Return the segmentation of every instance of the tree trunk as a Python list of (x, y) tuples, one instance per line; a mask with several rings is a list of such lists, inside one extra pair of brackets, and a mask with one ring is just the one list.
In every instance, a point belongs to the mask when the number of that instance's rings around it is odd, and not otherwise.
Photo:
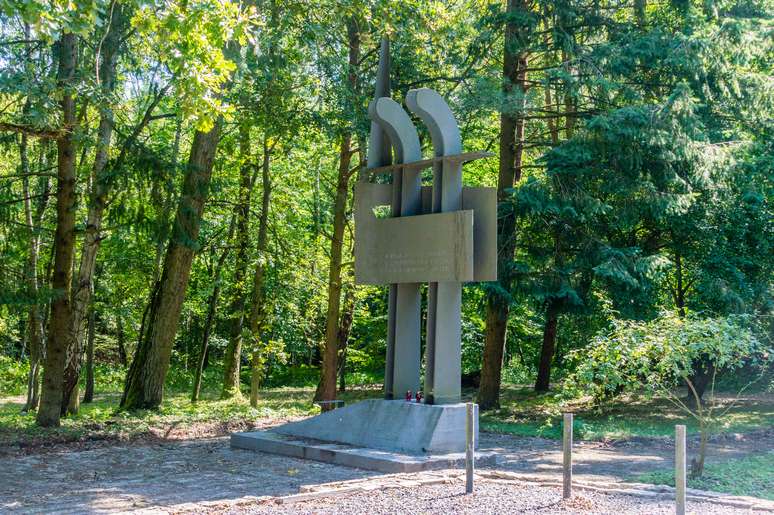
[(697, 408), (697, 397), (699, 402), (703, 402), (703, 397), (715, 374), (715, 367), (710, 357), (711, 356), (703, 355), (696, 361), (692, 363), (693, 369), (689, 379), (695, 391), (695, 396), (689, 386), (689, 391), (685, 401), (688, 406), (692, 408)]
[(118, 351), (119, 361), (123, 366), (127, 366), (127, 355), (125, 343), (125, 334), (123, 324), (123, 319), (119, 314), (117, 317), (117, 335), (116, 335)]
[[(44, 353), (43, 325), (37, 300), (39, 293), (38, 280), (38, 268), (40, 241), (39, 229), (47, 202), (47, 194), (49, 187), (49, 181), (47, 176), (41, 177), (41, 186), (42, 194), (33, 214), (31, 202), (32, 195), (29, 184), (29, 175), (30, 171), (28, 151), (28, 140), (27, 135), (23, 133), (19, 147), (22, 178), (22, 192), (24, 200), (25, 223), (29, 230), (28, 241), (29, 246), (26, 267), (26, 283), (27, 293), (31, 300), (28, 310), (26, 328), (30, 367), (27, 384), (27, 396), (23, 412), (36, 411), (39, 402), (41, 361)], [(41, 147), (41, 166), (45, 161), (45, 147)], [(25, 34), (29, 34), (29, 26), (25, 25)], [(29, 99), (24, 107), (29, 107)]]
[[(350, 168), (352, 154), (351, 143), (352, 136), (351, 129), (347, 128), (341, 138), (338, 175), (334, 208), (334, 216), (329, 267), (328, 290), (328, 301), (326, 317), (326, 333), (320, 382), (314, 400), (330, 401), (336, 399), (336, 385), (339, 323), (340, 319), (341, 287), (341, 270), (346, 207), (349, 188)], [(352, 91), (357, 91), (357, 66), (359, 61), (360, 45), (360, 35), (358, 23), (354, 18), (350, 18), (347, 23), (349, 54), (349, 84)]]
[(77, 35), (64, 32), (57, 43), (59, 58), (57, 83), (61, 93), (62, 122), (64, 133), (57, 141), (57, 216), (52, 284), (55, 296), (52, 302), (41, 400), (36, 419), (38, 425), (45, 427), (59, 427), (63, 394), (62, 390), (66, 353), (72, 338), (72, 314), (70, 298), (75, 239), (76, 176), (75, 161), (75, 127), (76, 123), (75, 100), (71, 92), (77, 68)]
[(645, 25), (646, 18), (646, 14), (647, 0), (634, 0), (634, 7), (635, 17), (638, 27), (643, 28)]
[(264, 295), (264, 277), (267, 260), (265, 256), (268, 242), (268, 220), (272, 187), (270, 173), (270, 157), (271, 153), (266, 136), (264, 136), (263, 149), (263, 159), (261, 168), (262, 174), (262, 200), (257, 249), (258, 258), (254, 274), (250, 313), (248, 318), (253, 348), (251, 363), (250, 405), (256, 408), (258, 400), (258, 392), (261, 383), (265, 358), (261, 351), (261, 334), (263, 322), (265, 316)]
[(706, 457), (707, 445), (709, 438), (709, 428), (704, 420), (701, 420), (699, 425), (700, 439), (700, 444), (697, 457), (691, 460), (691, 477), (695, 479), (700, 478), (703, 474), (704, 466)]
[(89, 312), (88, 323), (87, 348), (86, 353), (86, 386), (82, 403), (89, 403), (93, 402), (95, 384), (94, 383), (94, 347), (95, 333), (96, 313), (92, 303), (92, 306)]
[(140, 336), (133, 360), (129, 370), (120, 406), (123, 409), (157, 409), (163, 400), (163, 388), (170, 361), (171, 353), (194, 255), (198, 246), (197, 240), (203, 211), (211, 180), (212, 169), (220, 134), (221, 119), (208, 133), (197, 131), (194, 138), (173, 229), (164, 262), (162, 274), (152, 293), (146, 322)]
[[(693, 368), (692, 372), (689, 378), (696, 393), (695, 397), (690, 389), (685, 401), (688, 406), (693, 408), (697, 407), (696, 395), (699, 403), (703, 401), (703, 396), (714, 372), (714, 367), (708, 356), (700, 356), (698, 360), (692, 364)], [(686, 309), (686, 294), (692, 283), (685, 280), (685, 275), (683, 259), (681, 253), (677, 251), (675, 253), (675, 285), (672, 291), (675, 304), (680, 318), (685, 318), (687, 314)]]
[(234, 295), (231, 310), (231, 332), (228, 346), (225, 353), (223, 387), (221, 395), (222, 399), (241, 396), (240, 381), (240, 374), (242, 338), (245, 316), (246, 279), (248, 262), (248, 248), (250, 243), (249, 232), (249, 217), (253, 182), (251, 178), (249, 159), (250, 159), (250, 125), (244, 121), (239, 128), (240, 160), (241, 158), (239, 198), (236, 214), (237, 218), (236, 227), (236, 259), (234, 275)]
[(349, 168), (352, 153), (350, 147), (350, 133), (342, 137), (339, 164), (339, 174), (336, 195), (334, 203), (334, 219), (329, 266), (328, 291), (328, 304), (326, 318), (326, 331), (321, 376), (315, 396), (315, 400), (324, 401), (334, 400), (336, 396), (336, 380), (338, 359), (340, 310), (341, 296), (341, 268), (343, 249), (343, 240), (345, 224), (345, 214), (348, 190)]
[(346, 352), (354, 316), (355, 303), (354, 286), (348, 288), (344, 296), (343, 306), (344, 305), (338, 332), (338, 345), (339, 361), (338, 365), (339, 387), (340, 392), (346, 391), (345, 369), (346, 361)]
[[(487, 299), (485, 340), (480, 388), (478, 394), (478, 402), (481, 409), (485, 410), (499, 407), (499, 400), (503, 355), (507, 334), (507, 326), (510, 307), (510, 291), (512, 279), (512, 263), (516, 242), (515, 236), (516, 220), (514, 209), (508, 205), (509, 191), (520, 178), (524, 144), (524, 110), (513, 112), (503, 111), (500, 120), (500, 139), (498, 185), (498, 277), (499, 287), (490, 293)], [(527, 55), (519, 52), (521, 35), (515, 19), (518, 12), (529, 8), (524, 0), (508, 0), (507, 11), (510, 17), (505, 27), (503, 74), (503, 92), (507, 95), (520, 94), (520, 107), (524, 108), (526, 93)]]
[[(33, 216), (30, 200), (31, 194), (27, 175), (29, 171), (29, 165), (27, 153), (27, 136), (22, 134), (20, 148), (22, 173), (26, 175), (22, 178), (25, 216), (25, 222), (29, 228), (29, 246), (26, 267), (26, 273), (27, 293), (32, 300), (28, 309), (27, 324), (27, 343), (29, 350), (30, 371), (28, 378), (27, 396), (24, 411), (29, 411), (37, 409), (39, 398), (39, 385), (40, 365), (43, 354), (43, 327), (37, 300), (39, 290), (37, 273), (40, 238), (38, 232), (40, 219)], [(39, 210), (41, 217), (43, 210)]]
[(114, 123), (114, 117), (110, 99), (115, 89), (117, 64), (121, 42), (127, 20), (121, 5), (117, 4), (113, 7), (109, 28), (102, 44), (101, 61), (99, 68), (99, 76), (104, 99), (100, 108), (100, 120), (97, 134), (95, 159), (93, 165), (89, 208), (87, 217), (78, 275), (72, 294), (72, 312), (73, 334), (71, 345), (67, 351), (67, 360), (64, 376), (62, 413), (73, 414), (78, 411), (78, 397), (77, 386), (82, 362), (85, 332), (89, 312), (92, 308), (91, 300), (97, 253), (102, 239), (101, 232), (102, 218), (107, 202), (110, 171), (107, 167)]
[[(214, 322), (218, 301), (221, 290), (221, 278), (222, 270), (230, 250), (230, 246), (226, 245), (218, 259), (214, 272), (214, 285), (213, 290), (208, 300), (208, 309), (199, 350), (194, 384), (192, 394), (192, 402), (196, 402), (199, 400), (203, 371), (208, 350), (208, 346), (212, 328)], [(235, 218), (232, 217), (227, 237), (225, 241), (230, 242), (233, 235), (235, 224)]]
[(534, 391), (541, 392), (549, 391), (551, 364), (554, 355), (557, 331), (558, 315), (559, 312), (557, 304), (553, 301), (549, 301), (546, 311), (546, 319), (544, 329), (543, 340), (540, 357), (537, 378)]
[[(157, 282), (160, 277), (162, 261), (165, 246), (168, 240), (169, 224), (170, 213), (174, 204), (174, 192), (172, 188), (168, 188), (165, 195), (157, 221), (157, 225), (160, 229), (157, 242), (156, 243), (154, 265), (153, 282)], [(173, 174), (177, 174), (179, 152), (182, 127), (182, 121), (178, 116), (176, 126), (173, 147), (173, 153), (172, 166)]]
[(676, 251), (675, 256), (675, 266), (676, 284), (674, 292), (674, 296), (675, 304), (678, 310), (678, 314), (682, 318), (686, 317), (685, 302), (685, 295), (687, 289), (685, 285), (682, 261), (682, 257), (680, 253)]

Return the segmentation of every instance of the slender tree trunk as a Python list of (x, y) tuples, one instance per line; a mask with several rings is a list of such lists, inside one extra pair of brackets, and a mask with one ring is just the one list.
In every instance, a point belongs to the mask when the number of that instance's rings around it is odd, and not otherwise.
[[(565, 114), (565, 133), (567, 141), (573, 137), (577, 110), (575, 107), (575, 100), (572, 93), (570, 80), (565, 80), (564, 94)], [(566, 77), (571, 77), (575, 75), (575, 71), (570, 63), (571, 55), (566, 49), (562, 49), (562, 59), (565, 69)]]
[(551, 363), (554, 355), (556, 340), (559, 308), (554, 301), (550, 301), (546, 309), (546, 319), (544, 327), (543, 341), (540, 355), (537, 379), (535, 385), (535, 390), (539, 392), (549, 391), (550, 381)]
[(86, 386), (82, 403), (89, 403), (93, 402), (95, 384), (94, 381), (94, 348), (96, 316), (96, 312), (92, 303), (92, 306), (89, 312), (86, 357)]
[(354, 316), (355, 303), (354, 286), (350, 286), (345, 292), (343, 304), (343, 309), (339, 326), (338, 337), (338, 344), (339, 362), (338, 366), (339, 384), (339, 391), (342, 392), (346, 391), (345, 369), (346, 367), (346, 352)]
[(248, 319), (248, 324), (251, 335), (253, 350), (251, 361), (251, 375), (250, 402), (252, 407), (257, 407), (258, 395), (263, 373), (263, 368), (266, 358), (261, 351), (261, 335), (263, 323), (265, 317), (264, 294), (264, 280), (267, 261), (266, 256), (268, 241), (268, 226), (270, 203), (272, 187), (270, 172), (270, 157), (271, 153), (266, 136), (264, 136), (263, 151), (263, 157), (261, 169), (262, 175), (262, 199), (257, 248), (258, 261), (254, 272), (250, 313)]
[[(219, 298), (221, 290), (221, 277), (223, 268), (230, 251), (230, 246), (227, 245), (221, 252), (214, 270), (213, 290), (208, 300), (208, 310), (198, 354), (197, 366), (192, 394), (192, 402), (199, 401), (203, 373), (211, 332), (215, 317)], [(230, 242), (233, 235), (235, 224), (235, 218), (232, 216), (226, 241)]]
[(64, 133), (57, 141), (58, 156), (57, 175), (57, 217), (52, 285), (55, 297), (51, 305), (51, 316), (47, 344), (41, 401), (36, 420), (38, 425), (46, 427), (59, 427), (63, 394), (62, 390), (66, 353), (71, 344), (72, 316), (70, 297), (75, 240), (76, 175), (75, 164), (75, 132), (76, 121), (75, 100), (72, 93), (77, 65), (77, 35), (70, 33), (63, 33), (58, 42), (59, 63), (57, 80), (61, 93), (62, 122)]
[[(352, 133), (349, 127), (341, 137), (338, 175), (334, 208), (334, 215), (329, 268), (325, 342), (320, 382), (314, 400), (334, 400), (336, 396), (336, 380), (341, 294), (341, 272), (344, 230), (350, 172), (350, 165), (353, 152), (351, 148)], [(350, 18), (347, 23), (349, 54), (349, 84), (352, 91), (357, 91), (357, 68), (360, 52), (360, 33), (357, 20)]]
[(634, 0), (634, 9), (637, 25), (641, 28), (645, 26), (646, 14), (647, 0)]
[(676, 251), (675, 256), (675, 267), (676, 283), (674, 299), (680, 317), (683, 318), (686, 316), (685, 303), (685, 297), (686, 291), (683, 270), (682, 257), (680, 253)]
[[(714, 372), (714, 366), (709, 356), (703, 355), (698, 358), (692, 365), (693, 369), (689, 379), (691, 382), (698, 397), (699, 402), (703, 402), (703, 396)], [(683, 257), (680, 252), (675, 251), (675, 285), (673, 289), (673, 298), (680, 318), (685, 318), (687, 314), (686, 307), (686, 294), (691, 285), (685, 279), (685, 275)], [(697, 401), (695, 396), (689, 393), (685, 400), (686, 404), (691, 407), (696, 408)]]
[[(28, 151), (28, 139), (26, 134), (22, 134), (20, 146), (20, 165), (22, 176), (22, 192), (24, 200), (25, 223), (28, 227), (29, 237), (28, 242), (29, 246), (26, 267), (26, 283), (27, 293), (31, 300), (28, 310), (26, 323), (27, 343), (29, 350), (30, 369), (27, 384), (27, 397), (23, 411), (27, 412), (36, 410), (39, 402), (40, 386), (40, 372), (44, 351), (43, 325), (37, 300), (39, 293), (38, 280), (38, 266), (40, 241), (39, 228), (47, 201), (48, 183), (48, 177), (41, 177), (43, 183), (41, 188), (43, 195), (38, 203), (35, 213), (33, 213), (28, 175), (30, 171)], [(45, 162), (45, 148), (41, 148), (41, 163)], [(29, 26), (25, 26), (25, 32), (29, 33)], [(29, 107), (29, 100), (24, 106)]]
[(163, 388), (170, 361), (171, 353), (194, 255), (198, 246), (198, 237), (202, 215), (210, 184), (214, 159), (219, 139), (221, 123), (220, 119), (208, 133), (197, 131), (194, 138), (170, 242), (167, 248), (162, 274), (154, 289), (144, 329), (141, 333), (132, 363), (129, 370), (120, 407), (124, 409), (158, 408), (163, 399)]
[[(164, 198), (160, 214), (157, 221), (157, 225), (161, 228), (155, 251), (153, 282), (157, 282), (160, 277), (162, 261), (164, 254), (165, 246), (168, 240), (169, 223), (170, 213), (172, 209), (174, 200), (174, 188), (167, 188), (166, 194)], [(179, 149), (182, 129), (182, 121), (178, 116), (175, 132), (175, 137), (173, 147), (173, 155), (172, 166), (173, 174), (177, 174)]]
[(123, 324), (123, 317), (118, 314), (116, 323), (117, 325), (117, 332), (116, 336), (117, 342), (119, 361), (123, 366), (127, 366), (127, 355), (125, 343), (125, 334)]
[[(38, 232), (40, 220), (37, 216), (33, 216), (30, 198), (31, 194), (27, 175), (29, 171), (29, 164), (27, 152), (27, 136), (23, 134), (21, 138), (20, 153), (22, 174), (26, 175), (22, 179), (24, 203), (25, 221), (29, 229), (29, 246), (26, 267), (26, 276), (27, 292), (32, 301), (28, 309), (27, 324), (26, 328), (29, 352), (30, 369), (28, 380), (27, 396), (24, 411), (29, 411), (37, 409), (39, 398), (39, 385), (40, 365), (43, 354), (43, 327), (37, 300), (38, 294), (38, 277), (37, 273), (40, 238)], [(39, 211), (42, 218), (42, 210)]]
[[(28, 229), (28, 242), (29, 246), (26, 267), (26, 280), (27, 292), (31, 300), (27, 315), (27, 325), (26, 329), (30, 368), (27, 384), (27, 397), (23, 411), (26, 412), (37, 409), (39, 400), (39, 389), (40, 364), (43, 356), (43, 328), (37, 299), (39, 290), (38, 285), (38, 261), (40, 237), (38, 232), (43, 210), (38, 208), (38, 216), (33, 216), (29, 178), (30, 168), (28, 150), (28, 136), (22, 132), (19, 148), (20, 160), (20, 171), (22, 175), (22, 195), (24, 199), (24, 207), (25, 223)], [(31, 45), (26, 43), (26, 58), (29, 62), (32, 58)], [(30, 39), (30, 24), (24, 24), (25, 39)], [(31, 103), (28, 97), (24, 106), (25, 114), (29, 112)], [(45, 155), (45, 148), (41, 148), (40, 153), (42, 159)], [(41, 201), (45, 207), (45, 200)]]
[(111, 97), (115, 89), (117, 63), (123, 34), (127, 19), (120, 3), (113, 6), (109, 29), (102, 44), (99, 74), (102, 91), (105, 100), (101, 103), (99, 124), (96, 142), (96, 152), (92, 172), (90, 203), (88, 212), (77, 280), (72, 293), (73, 338), (67, 352), (67, 360), (64, 376), (62, 413), (75, 414), (78, 409), (78, 381), (81, 367), (87, 319), (92, 308), (91, 299), (97, 254), (102, 237), (101, 232), (102, 219), (110, 187), (107, 167), (114, 123)]
[(328, 291), (328, 304), (326, 318), (326, 330), (321, 377), (314, 400), (334, 400), (336, 395), (336, 376), (338, 361), (339, 331), (341, 294), (341, 269), (343, 249), (343, 240), (345, 224), (345, 214), (348, 189), (349, 169), (352, 153), (350, 147), (350, 133), (342, 137), (339, 164), (339, 174), (336, 195), (334, 203), (334, 219), (329, 266)]
[(239, 132), (240, 156), (242, 163), (240, 167), (240, 182), (236, 229), (236, 259), (234, 275), (234, 295), (231, 310), (231, 333), (225, 356), (223, 386), (221, 395), (223, 399), (241, 396), (240, 381), (240, 374), (242, 338), (245, 316), (245, 302), (247, 293), (246, 280), (248, 261), (248, 249), (250, 244), (249, 231), (249, 217), (253, 182), (251, 178), (249, 159), (250, 159), (250, 127), (248, 122), (240, 123)]
[[(509, 191), (520, 178), (524, 144), (524, 110), (513, 112), (505, 111), (501, 114), (498, 186), (498, 274), (499, 288), (488, 295), (486, 313), (486, 327), (481, 380), (478, 395), (479, 407), (484, 410), (499, 407), (499, 400), (503, 355), (507, 334), (507, 327), (510, 308), (510, 291), (512, 279), (511, 262), (514, 256), (516, 241), (515, 235), (516, 221), (514, 210), (508, 203)], [(507, 95), (519, 95), (519, 105), (523, 110), (526, 96), (527, 56), (519, 51), (521, 34), (515, 20), (518, 12), (529, 8), (525, 0), (508, 0), (507, 13), (511, 16), (505, 27), (503, 74), (503, 92)]]
[(700, 434), (700, 444), (697, 457), (691, 460), (691, 477), (695, 479), (700, 478), (703, 474), (706, 456), (708, 439), (709, 439), (709, 428), (708, 428), (705, 420), (700, 420), (699, 432)]

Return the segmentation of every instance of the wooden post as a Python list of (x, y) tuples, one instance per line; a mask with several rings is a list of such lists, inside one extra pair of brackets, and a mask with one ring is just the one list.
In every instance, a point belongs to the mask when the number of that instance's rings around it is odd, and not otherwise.
[(475, 421), (476, 405), (473, 403), (467, 403), (466, 406), (466, 494), (469, 494), (473, 492), (473, 481), (475, 453)]
[(686, 425), (675, 425), (675, 484), (676, 506), (676, 515), (685, 515), (686, 505)]
[(565, 413), (563, 417), (563, 499), (569, 499), (572, 495), (572, 456), (573, 434), (573, 413)]

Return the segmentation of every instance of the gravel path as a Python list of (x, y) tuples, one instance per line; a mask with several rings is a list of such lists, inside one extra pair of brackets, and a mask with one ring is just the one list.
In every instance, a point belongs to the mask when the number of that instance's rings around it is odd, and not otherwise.
[[(673, 441), (667, 438), (641, 438), (609, 442), (591, 441), (575, 441), (573, 448), (573, 477), (584, 480), (622, 481), (630, 480), (638, 475), (658, 470), (672, 470), (674, 466), (674, 450)], [(480, 450), (497, 452), (497, 469), (543, 475), (560, 475), (562, 470), (562, 458), (561, 441), (536, 438), (518, 437), (488, 433), (481, 433)], [(708, 445), (707, 464), (758, 453), (762, 449), (774, 449), (774, 428), (744, 435), (727, 435), (718, 438)], [(688, 441), (688, 461), (694, 456), (698, 449), (698, 437), (692, 436)]]
[[(85, 449), (59, 446), (48, 452), (0, 457), (0, 513), (73, 513), (130, 511), (148, 509), (155, 512), (180, 511), (208, 511), (215, 505), (220, 510), (272, 511), (279, 507), (256, 504), (258, 497), (297, 495), (300, 487), (353, 479), (375, 478), (377, 473), (286, 457), (230, 449), (227, 437), (183, 441), (122, 443), (100, 442), (87, 445)], [(559, 497), (555, 488), (529, 484), (517, 485), (483, 481), (474, 497), (459, 497), (461, 487), (444, 485), (389, 490), (283, 506), (281, 511), (333, 513), (440, 513), (453, 512), (514, 513), (581, 511), (588, 509), (602, 513), (651, 513), (670, 512), (670, 502), (639, 499), (623, 495), (608, 496), (584, 491), (576, 503), (590, 502), (589, 506), (556, 504)], [(671, 448), (581, 443), (575, 451), (575, 479), (621, 481), (636, 472), (671, 467)], [(558, 442), (547, 440), (483, 434), (480, 447), (500, 453), (497, 469), (558, 477), (561, 455)], [(730, 508), (698, 505), (693, 508), (699, 513), (732, 513)]]
[(0, 513), (16, 512), (29, 513), (74, 513), (127, 511), (151, 507), (168, 507), (180, 504), (224, 500), (252, 496), (296, 494), (302, 485), (372, 476), (371, 472), (285, 457), (231, 449), (226, 438), (160, 444), (108, 445), (72, 452), (67, 450), (2, 459), (0, 467)]
[[(462, 484), (424, 486), (419, 488), (409, 488), (382, 490), (295, 503), (290, 505), (265, 504), (254, 506), (245, 506), (225, 512), (257, 514), (281, 512), (287, 514), (393, 514), (424, 513), (441, 514), (461, 513), (480, 514), (587, 513), (620, 515), (625, 514), (674, 514), (674, 502), (667, 500), (645, 499), (624, 495), (610, 495), (594, 492), (582, 492), (565, 502), (561, 500), (561, 489), (552, 487), (543, 487), (525, 484), (506, 484), (490, 481), (478, 481), (473, 495), (464, 495), (464, 488)], [(702, 515), (721, 514), (748, 514), (749, 510), (740, 510), (703, 503), (688, 503), (688, 512)]]

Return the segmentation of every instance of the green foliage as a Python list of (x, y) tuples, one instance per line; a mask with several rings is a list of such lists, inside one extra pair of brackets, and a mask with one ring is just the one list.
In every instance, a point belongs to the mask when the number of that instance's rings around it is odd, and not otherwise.
[(0, 397), (6, 396), (19, 395), (26, 393), (29, 370), (29, 363), (25, 361), (19, 361), (7, 356), (0, 355)]
[(143, 48), (156, 54), (160, 63), (167, 67), (175, 78), (176, 90), (183, 116), (195, 118), (197, 129), (207, 133), (213, 126), (216, 118), (222, 114), (230, 114), (234, 109), (221, 101), (223, 89), (238, 66), (234, 61), (226, 57), (226, 48), (231, 45), (245, 46), (252, 37), (250, 30), (251, 19), (257, 18), (255, 8), (243, 9), (239, 3), (230, 1), (199, 0), (141, 5), (132, 19), (132, 26), (147, 38), (143, 43)]
[[(587, 349), (576, 352), (573, 357), (578, 367), (565, 384), (565, 392), (569, 395), (585, 392), (601, 403), (619, 395), (643, 390), (652, 394), (663, 394), (672, 390), (690, 378), (700, 361), (707, 360), (721, 374), (735, 371), (744, 366), (760, 369), (767, 366), (772, 351), (757, 339), (749, 326), (749, 320), (743, 317), (701, 318), (695, 315), (684, 318), (666, 312), (654, 320), (646, 322), (615, 320), (610, 330), (596, 336)], [(757, 378), (752, 374), (750, 382)]]
[[(549, 394), (537, 394), (529, 388), (505, 385), (501, 397), (501, 409), (482, 414), (481, 427), (488, 431), (519, 436), (561, 439), (562, 412), (574, 412), (574, 434), (580, 440), (621, 440), (641, 438), (673, 439), (675, 423), (685, 424), (689, 435), (699, 435), (701, 430), (700, 423), (664, 396), (634, 395), (621, 397), (606, 402), (604, 410), (599, 410), (597, 405), (590, 396), (569, 398), (565, 395)], [(747, 397), (737, 400), (733, 394), (718, 394), (722, 406), (728, 410), (718, 410), (721, 414), (716, 421), (716, 432), (729, 434), (751, 432), (771, 426), (774, 422), (774, 404), (765, 398)]]
[[(95, 286), (97, 389), (115, 391), (123, 383), (120, 347), (131, 360), (167, 243), (193, 134), (223, 117), (223, 130), (176, 337), (167, 388), (174, 392), (190, 389), (206, 327), (209, 331), (209, 352), (204, 373), (204, 391), (218, 391), (225, 349), (231, 334), (236, 296), (246, 291), (258, 263), (264, 271), (260, 338), (245, 332), (242, 383), (248, 385), (255, 351), (267, 386), (314, 386), (319, 377), (320, 349), (325, 333), (330, 236), (342, 133), (352, 132), (352, 183), (367, 152), (368, 114), (380, 38), (386, 33), (391, 40), (393, 97), (400, 101), (411, 87), (432, 87), (447, 97), (459, 120), (466, 151), (499, 151), (501, 113), (525, 120), (518, 181), (505, 194), (499, 214), (515, 214), (515, 254), (502, 268), (514, 279), (508, 290), (500, 283), (466, 286), (463, 291), (462, 362), (464, 373), (479, 372), (486, 328), (485, 305), (492, 291), (511, 301), (503, 373), (507, 382), (522, 384), (534, 381), (549, 306), (558, 312), (553, 381), (568, 376), (567, 395), (592, 391), (598, 398), (677, 384), (705, 354), (739, 373), (718, 378), (729, 389), (752, 370), (751, 358), (769, 346), (774, 298), (774, 210), (774, 87), (771, 82), (774, 45), (771, 0), (642, 2), (644, 9), (612, 2), (537, 2), (506, 16), (502, 0), (322, 2), (313, 9), (303, 0), (240, 2), (207, 0), (137, 2), (5, 0), (0, 3), (0, 122), (11, 126), (0, 134), (0, 361), (2, 393), (24, 394), (27, 315), (33, 302), (45, 313), (50, 300), (49, 271), (54, 244), (56, 143), (29, 135), (25, 152), (30, 175), (23, 176), (21, 126), (32, 131), (59, 129), (61, 114), (52, 45), (64, 30), (78, 35), (79, 65), (71, 89), (77, 104), (77, 257), (81, 254), (101, 114), (112, 110), (114, 133), (108, 156), (108, 194)], [(354, 292), (354, 314), (346, 355), (347, 384), (379, 383), (382, 379), (386, 336), (387, 288), (353, 286), (351, 194), (347, 204), (342, 292)], [(106, 95), (97, 77), (112, 7), (123, 6), (129, 25), (122, 30), (115, 95)], [(236, 280), (236, 241), (228, 236), (245, 169), (253, 184), (248, 219), (247, 279)], [(503, 87), (502, 49), (505, 22), (516, 23), (518, 51), (528, 56), (527, 89)], [(644, 423), (631, 428), (623, 418), (585, 418), (578, 429), (584, 435), (648, 433)], [(495, 157), (465, 165), (465, 185), (495, 187), (501, 167)], [(517, 426), (526, 434), (555, 434), (555, 406)], [(29, 249), (34, 236), (40, 236), (37, 299), (27, 292)], [(360, 62), (348, 64), (347, 20), (355, 20), (360, 33)], [(265, 250), (256, 248), (265, 193), (270, 193)], [(523, 420), (508, 414), (490, 422), (509, 432)], [(28, 228), (23, 192), (41, 219)], [(431, 153), (428, 131), (418, 123), (425, 156)], [(685, 322), (658, 313), (683, 310)]]
[(110, 3), (102, 0), (55, 0), (51, 1), (29, 0), (1, 0), (0, 5), (0, 10), (9, 16), (18, 15), (25, 22), (33, 26), (35, 30), (51, 43), (63, 32), (70, 32), (86, 36), (95, 24), (101, 24), (100, 15), (110, 8)]

